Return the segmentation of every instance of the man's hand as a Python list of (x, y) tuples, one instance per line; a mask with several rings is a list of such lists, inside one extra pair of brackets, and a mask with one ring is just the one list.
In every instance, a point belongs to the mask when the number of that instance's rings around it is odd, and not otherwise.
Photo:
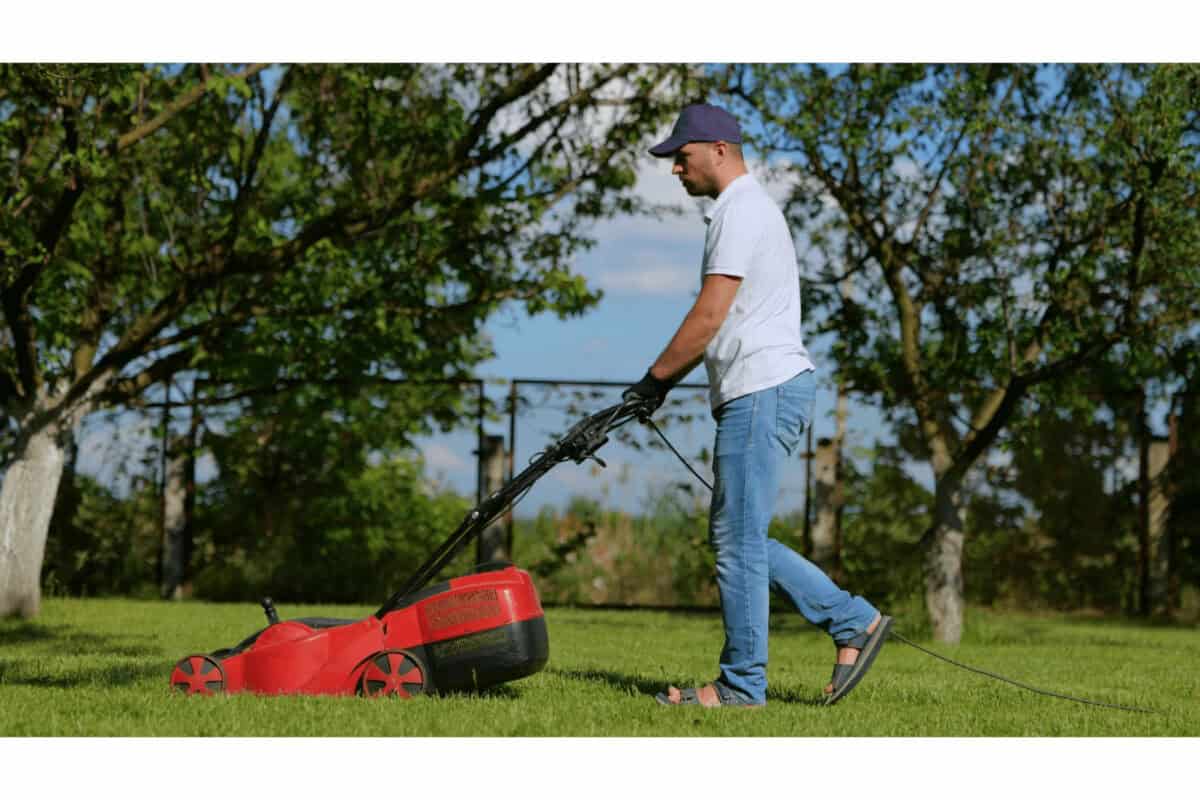
[(641, 401), (645, 403), (643, 417), (647, 418), (662, 405), (667, 394), (673, 386), (671, 382), (657, 378), (648, 370), (644, 377), (623, 392), (622, 399), (626, 401)]

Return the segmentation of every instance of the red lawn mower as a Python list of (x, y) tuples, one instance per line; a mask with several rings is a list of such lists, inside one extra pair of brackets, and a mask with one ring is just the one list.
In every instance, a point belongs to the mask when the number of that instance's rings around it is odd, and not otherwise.
[(549, 448), (537, 455), (528, 467), (472, 510), (457, 529), (377, 612), (363, 620), (304, 618), (280, 621), (269, 597), (261, 601), (269, 624), (234, 647), (185, 657), (175, 664), (169, 684), (184, 694), (234, 693), (397, 696), (405, 698), (424, 693), (482, 689), (536, 673), (548, 661), (549, 645), (543, 610), (530, 574), (504, 561), (477, 566), (469, 575), (427, 586), (465, 545), (518, 500), (554, 466), (569, 459), (579, 464), (590, 458), (604, 465), (594, 453), (608, 441), (609, 432), (648, 413), (644, 400), (630, 400), (607, 408), (581, 420)]

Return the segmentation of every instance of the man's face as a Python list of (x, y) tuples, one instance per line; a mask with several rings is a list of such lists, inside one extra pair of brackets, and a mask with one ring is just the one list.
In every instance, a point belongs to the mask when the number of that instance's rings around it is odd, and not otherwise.
[(686, 191), (693, 196), (701, 196), (716, 197), (718, 193), (715, 169), (714, 144), (706, 142), (692, 142), (685, 145), (675, 152), (672, 174), (678, 176)]

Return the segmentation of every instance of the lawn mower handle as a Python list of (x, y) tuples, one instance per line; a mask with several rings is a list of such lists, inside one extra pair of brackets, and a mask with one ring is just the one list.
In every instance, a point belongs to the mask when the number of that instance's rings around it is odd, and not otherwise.
[(569, 460), (579, 463), (591, 458), (604, 465), (594, 453), (607, 442), (609, 433), (635, 419), (647, 419), (652, 411), (651, 400), (635, 398), (605, 408), (580, 420), (552, 445), (537, 455), (524, 470), (470, 511), (458, 528), (375, 614), (377, 619), (402, 606), (407, 597), (425, 587), (468, 541), (477, 536), (492, 522), (517, 501), (542, 477), (557, 464)]

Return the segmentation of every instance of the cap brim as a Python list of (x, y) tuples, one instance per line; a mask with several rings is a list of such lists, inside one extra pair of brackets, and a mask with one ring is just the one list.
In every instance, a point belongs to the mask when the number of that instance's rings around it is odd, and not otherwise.
[(672, 155), (683, 146), (688, 143), (687, 137), (679, 136), (673, 136), (648, 150), (654, 157), (668, 157)]

